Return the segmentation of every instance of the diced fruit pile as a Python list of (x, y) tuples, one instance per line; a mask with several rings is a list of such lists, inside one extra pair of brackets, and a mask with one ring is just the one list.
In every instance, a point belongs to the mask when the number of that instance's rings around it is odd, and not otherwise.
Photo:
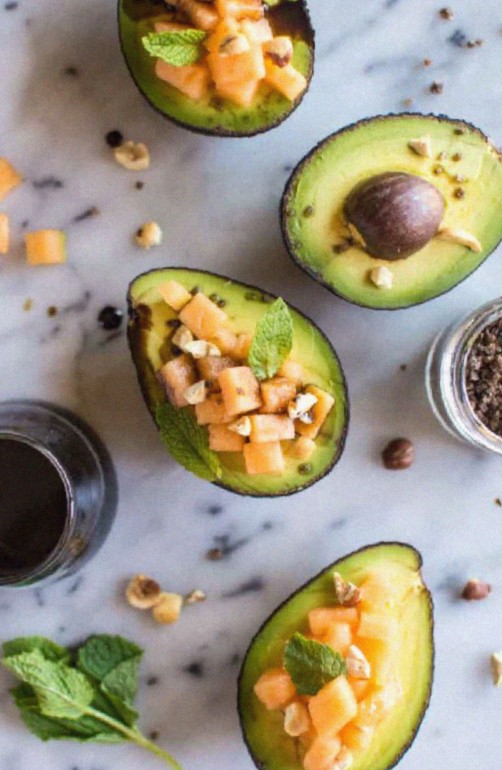
[(252, 105), (262, 83), (291, 101), (295, 100), (306, 90), (307, 80), (293, 65), (293, 43), (291, 38), (283, 35), (275, 36), (270, 23), (265, 15), (266, 7), (262, 0), (215, 0), (211, 2), (195, 0), (177, 0), (177, 9), (172, 21), (159, 21), (154, 26), (155, 32), (180, 32), (196, 28), (205, 32), (198, 61), (180, 66), (157, 57), (155, 70), (157, 77), (174, 87), (192, 99), (199, 100), (212, 94), (246, 108)]
[[(371, 743), (377, 726), (401, 699), (402, 690), (398, 672), (393, 664), (399, 641), (398, 611), (400, 599), (393, 584), (379, 572), (369, 573), (359, 586), (344, 581), (340, 574), (334, 572), (334, 605), (315, 608), (308, 613), (308, 632), (306, 636), (295, 634), (305, 646), (301, 662), (310, 678), (314, 667), (319, 666), (318, 674), (323, 676), (319, 687), (305, 694), (298, 665), (299, 655), (296, 651), (294, 670), (288, 664), (288, 643), (285, 648), (283, 666), (264, 671), (253, 688), (256, 696), (268, 710), (282, 710), (284, 717), (284, 731), (291, 737), (298, 738), (302, 747), (304, 770), (345, 770), (353, 765)], [(343, 673), (327, 674), (320, 654), (309, 661), (308, 639), (329, 647), (328, 652), (337, 654)]]
[(259, 380), (246, 360), (253, 338), (251, 334), (234, 332), (227, 314), (202, 292), (191, 293), (177, 281), (171, 280), (158, 287), (160, 296), (178, 316), (168, 323), (176, 327), (169, 338), (175, 354), (159, 370), (158, 377), (172, 406), (193, 409), (198, 424), (207, 427), (210, 449), (218, 453), (242, 453), (246, 474), (280, 474), (285, 471), (285, 455), (306, 461), (316, 449), (315, 440), (334, 404), (334, 397), (318, 387), (303, 382), (303, 370), (300, 363), (287, 357), (275, 376)]

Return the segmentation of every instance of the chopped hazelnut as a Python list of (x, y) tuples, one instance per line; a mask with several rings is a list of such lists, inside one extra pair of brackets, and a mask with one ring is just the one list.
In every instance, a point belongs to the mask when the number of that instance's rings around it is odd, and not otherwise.
[(162, 592), (159, 599), (153, 608), (152, 612), (155, 622), (162, 624), (170, 624), (176, 622), (179, 617), (183, 603), (183, 598), (180, 594)]
[(437, 81), (433, 81), (429, 88), (429, 91), (434, 94), (440, 94), (444, 91), (444, 86), (442, 82)]
[(471, 578), (465, 585), (460, 596), (464, 599), (469, 601), (476, 600), (482, 600), (488, 597), (492, 590), (492, 586), (489, 584), (476, 578)]
[(205, 380), (200, 380), (187, 388), (187, 389), (184, 393), (184, 397), (188, 404), (195, 405), (203, 402), (206, 398), (207, 392), (207, 388)]
[(223, 56), (231, 56), (244, 53), (250, 50), (250, 45), (249, 41), (245, 35), (239, 33), (237, 34), (227, 35), (221, 42), (218, 49), (218, 53)]
[(154, 246), (160, 245), (162, 241), (162, 231), (159, 225), (153, 221), (149, 221), (142, 225), (137, 231), (135, 235), (135, 243), (142, 248), (149, 249)]
[(136, 143), (132, 141), (126, 141), (114, 149), (114, 156), (116, 161), (126, 169), (138, 171), (143, 170), (148, 168), (150, 164), (150, 157), (149, 152), (145, 144), (141, 143)]
[(265, 57), (269, 58), (275, 65), (281, 68), (286, 66), (291, 62), (293, 55), (293, 45), (291, 39), (286, 36), (278, 36), (263, 44), (263, 49)]
[(290, 419), (295, 420), (297, 419), (306, 424), (313, 423), (313, 418), (310, 412), (318, 400), (314, 394), (308, 393), (299, 393), (296, 397), (289, 402), (287, 409)]
[(250, 436), (251, 432), (251, 422), (249, 416), (243, 416), (237, 420), (227, 425), (228, 429), (240, 435), (245, 437)]
[(170, 341), (177, 347), (184, 352), (186, 352), (185, 349), (186, 345), (194, 341), (193, 334), (186, 326), (182, 325), (175, 331)]
[(184, 597), (184, 604), (193, 604), (205, 601), (207, 597), (205, 592), (200, 589), (195, 589)]
[(391, 289), (393, 285), (393, 272), (383, 265), (379, 265), (371, 270), (369, 274), (370, 281), (378, 288), (387, 289)]
[(482, 252), (482, 246), (478, 239), (472, 234), (465, 230), (455, 228), (443, 227), (438, 231), (437, 237), (443, 240), (454, 242), (464, 246), (477, 253)]
[(340, 605), (348, 607), (355, 606), (360, 601), (361, 595), (360, 589), (353, 583), (344, 580), (340, 573), (335, 571), (333, 574), (334, 587), (336, 599)]
[(221, 356), (221, 351), (217, 346), (204, 340), (195, 340), (185, 345), (184, 352), (189, 353), (195, 360), (209, 356)]
[(493, 680), (494, 684), (498, 687), (502, 686), (502, 651), (497, 653), (493, 653), (491, 657), (491, 667)]
[(410, 468), (414, 460), (414, 447), (412, 442), (405, 438), (397, 438), (388, 443), (382, 452), (382, 458), (385, 469), (398, 470)]
[(452, 9), (448, 7), (444, 7), (439, 10), (439, 15), (442, 19), (450, 21), (454, 18), (454, 13)]
[(370, 679), (371, 674), (371, 667), (368, 661), (360, 649), (354, 645), (350, 645), (347, 653), (346, 662), (348, 674), (354, 678), (364, 680)]
[(133, 607), (142, 610), (152, 609), (159, 601), (161, 596), (161, 589), (159, 584), (154, 580), (142, 574), (138, 574), (131, 579), (126, 588), (126, 598), (128, 603)]
[(416, 139), (413, 139), (408, 142), (408, 146), (413, 152), (421, 157), (430, 158), (432, 157), (431, 137), (427, 135)]
[(307, 732), (311, 726), (311, 721), (308, 709), (304, 704), (298, 701), (295, 701), (286, 707), (284, 714), (284, 731), (292, 737), (297, 737)]

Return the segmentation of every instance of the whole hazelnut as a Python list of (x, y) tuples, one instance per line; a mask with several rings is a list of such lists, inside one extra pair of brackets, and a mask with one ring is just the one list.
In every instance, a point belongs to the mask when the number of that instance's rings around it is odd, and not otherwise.
[(476, 600), (482, 600), (488, 597), (492, 589), (491, 585), (481, 580), (472, 577), (465, 585), (460, 596), (464, 599), (469, 601)]
[(400, 470), (409, 468), (412, 464), (414, 460), (414, 446), (412, 442), (405, 438), (397, 438), (390, 441), (382, 451), (382, 458), (385, 469)]

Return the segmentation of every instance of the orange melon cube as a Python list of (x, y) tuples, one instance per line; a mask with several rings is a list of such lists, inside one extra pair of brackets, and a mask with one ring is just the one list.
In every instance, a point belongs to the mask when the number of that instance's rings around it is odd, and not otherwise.
[(355, 752), (362, 752), (368, 748), (373, 738), (374, 732), (374, 728), (371, 726), (360, 726), (350, 723), (341, 730), (340, 737), (343, 745)]
[(299, 363), (290, 359), (286, 359), (279, 370), (278, 375), (291, 381), (297, 386), (302, 385), (304, 374), (302, 365)]
[(211, 424), (208, 426), (209, 434), (209, 446), (211, 450), (218, 452), (241, 452), (243, 449), (245, 441), (244, 437), (233, 431), (229, 430), (227, 426), (223, 424)]
[(275, 377), (261, 383), (260, 387), (263, 404), (262, 408), (262, 412), (267, 413), (276, 413), (285, 412), (289, 403), (296, 395), (296, 387), (294, 383), (283, 377)]
[(153, 24), (155, 32), (174, 31), (180, 31), (185, 30), (190, 28), (190, 25), (172, 21), (158, 21)]
[(291, 101), (295, 101), (305, 90), (307, 86), (306, 78), (291, 64), (281, 67), (277, 66), (268, 58), (265, 63), (266, 69), (265, 82), (275, 90)]
[(323, 390), (313, 385), (308, 385), (304, 390), (316, 396), (318, 400), (316, 404), (312, 407), (311, 413), (314, 419), (312, 423), (307, 424), (297, 420), (295, 424), (296, 430), (299, 434), (308, 438), (312, 439), (316, 438), (324, 423), (335, 402), (334, 397)]
[(266, 18), (263, 18), (255, 21), (248, 18), (242, 20), (241, 25), (242, 33), (247, 37), (250, 42), (262, 44), (273, 39), (273, 33), (270, 24)]
[(203, 42), (204, 47), (210, 52), (217, 53), (219, 50), (222, 43), (229, 38), (239, 33), (239, 24), (235, 18), (227, 17), (222, 20), (216, 25), (212, 31)]
[(249, 475), (254, 475), (263, 473), (267, 474), (272, 473), (279, 474), (284, 472), (285, 464), (280, 441), (271, 441), (273, 442), (259, 443), (251, 442), (244, 445), (244, 456), (246, 471)]
[(357, 713), (357, 717), (354, 721), (357, 726), (370, 727), (377, 725), (392, 709), (402, 699), (402, 690), (398, 682), (390, 681), (383, 687), (374, 690), (359, 703)]
[(266, 671), (261, 675), (254, 686), (254, 692), (262, 704), (269, 710), (273, 710), (283, 708), (293, 701), (296, 695), (296, 690), (291, 678), (287, 672), (281, 668), (274, 668)]
[(67, 258), (66, 243), (66, 235), (62, 230), (45, 229), (28, 233), (25, 236), (26, 255), (27, 261), (30, 265), (48, 265), (65, 263)]
[(348, 649), (352, 642), (352, 633), (351, 626), (346, 623), (332, 623), (328, 628), (323, 637), (322, 641), (330, 645), (334, 650), (339, 652), (342, 656), (346, 656)]
[(210, 79), (209, 72), (204, 63), (198, 63), (182, 66), (175, 66), (157, 58), (155, 65), (155, 73), (157, 77), (175, 88), (193, 100), (201, 100), (208, 92)]
[(226, 369), (220, 373), (218, 380), (221, 390), (227, 413), (232, 416), (248, 412), (261, 407), (261, 401), (259, 385), (258, 381), (249, 367), (241, 366)]
[(241, 19), (248, 18), (258, 20), (264, 16), (264, 8), (262, 0), (216, 0), (216, 10), (221, 17), (233, 17), (237, 19)]
[(373, 611), (381, 611), (393, 608), (395, 599), (396, 589), (392, 583), (382, 575), (374, 574), (370, 574), (360, 586), (361, 594), (361, 600), (360, 605), (362, 609)]
[(180, 321), (187, 326), (194, 335), (200, 339), (208, 340), (214, 336), (222, 326), (226, 324), (228, 320), (226, 313), (222, 310), (204, 294), (199, 292), (191, 300), (181, 311), (179, 317)]
[(376, 639), (385, 641), (390, 640), (395, 637), (398, 628), (396, 619), (388, 616), (362, 611), (360, 617), (359, 627), (357, 632), (359, 637), (368, 637), (372, 639)]
[(173, 406), (180, 407), (186, 406), (188, 402), (185, 397), (186, 390), (197, 381), (197, 374), (193, 360), (188, 354), (181, 354), (168, 362), (162, 366), (159, 372), (159, 378), (165, 388), (167, 397)]
[(177, 9), (190, 18), (195, 27), (202, 30), (208, 31), (214, 28), (218, 22), (218, 14), (212, 4), (205, 2), (201, 2), (198, 0), (177, 0), (176, 5)]
[(393, 641), (364, 637), (356, 637), (355, 642), (370, 664), (371, 670), (371, 679), (377, 684), (382, 685), (388, 681), (393, 666), (394, 654), (394, 645)]
[(232, 421), (232, 417), (227, 414), (223, 400), (220, 394), (211, 394), (206, 400), (195, 405), (195, 412), (198, 425), (219, 424), (225, 424)]
[(8, 215), (4, 213), (0, 213), (0, 254), (7, 254), (9, 250), (10, 246), (10, 228)]
[(347, 624), (352, 627), (356, 626), (358, 622), (358, 614), (356, 608), (334, 607), (318, 607), (308, 613), (309, 626), (312, 634), (318, 637), (324, 636), (328, 631), (331, 625), (338, 623)]
[(206, 380), (209, 387), (213, 387), (217, 382), (219, 374), (227, 368), (235, 366), (235, 361), (231, 358), (227, 356), (206, 356), (196, 360), (196, 365), (200, 379)]
[(227, 88), (233, 86), (237, 86), (251, 83), (255, 84), (265, 76), (265, 67), (263, 53), (260, 46), (256, 45), (251, 45), (250, 49), (242, 53), (228, 56), (217, 53), (210, 53), (207, 57), (208, 66), (217, 89)]
[(336, 759), (339, 754), (342, 747), (342, 743), (340, 737), (336, 736), (320, 736), (315, 738), (305, 754), (303, 760), (303, 766), (304, 770), (332, 770)]
[(0, 157), (0, 202), (16, 187), (22, 182), (22, 177), (6, 158)]
[(369, 680), (357, 679), (353, 677), (349, 676), (348, 680), (352, 688), (356, 698), (358, 702), (367, 694), (370, 687), (370, 683)]
[(173, 309), (178, 312), (192, 299), (192, 295), (178, 281), (170, 280), (163, 283), (158, 287), (158, 291), (162, 299)]
[(286, 415), (277, 415), (259, 414), (259, 415), (250, 415), (251, 427), (250, 441), (259, 443), (286, 440), (294, 438), (295, 432), (293, 421)]
[(237, 343), (234, 350), (234, 356), (239, 359), (246, 360), (248, 356), (253, 336), (253, 335), (248, 333), (244, 333), (237, 336)]
[(304, 437), (298, 437), (291, 445), (289, 452), (290, 456), (300, 460), (304, 461), (310, 458), (317, 447), (314, 440)]
[(358, 714), (358, 705), (353, 691), (346, 677), (342, 675), (323, 686), (319, 692), (310, 699), (308, 706), (313, 724), (319, 735), (335, 735)]
[(243, 83), (233, 83), (221, 84), (216, 87), (216, 91), (217, 95), (224, 99), (226, 99), (242, 107), (248, 107), (252, 105), (255, 99), (258, 89), (259, 84), (258, 80), (254, 80)]
[(230, 329), (222, 328), (221, 327), (209, 341), (213, 344), (217, 346), (223, 355), (233, 355), (237, 342), (237, 336)]

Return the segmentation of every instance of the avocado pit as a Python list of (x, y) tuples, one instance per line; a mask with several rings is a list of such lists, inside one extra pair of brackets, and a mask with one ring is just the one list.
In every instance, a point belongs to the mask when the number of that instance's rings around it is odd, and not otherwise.
[(436, 187), (419, 176), (401, 172), (387, 172), (372, 177), (357, 184), (346, 198), (343, 211), (352, 233), (355, 229), (364, 243), (364, 250), (373, 257), (394, 260), (406, 258), (423, 248), (437, 233), (442, 221), (444, 210), (444, 198)]

